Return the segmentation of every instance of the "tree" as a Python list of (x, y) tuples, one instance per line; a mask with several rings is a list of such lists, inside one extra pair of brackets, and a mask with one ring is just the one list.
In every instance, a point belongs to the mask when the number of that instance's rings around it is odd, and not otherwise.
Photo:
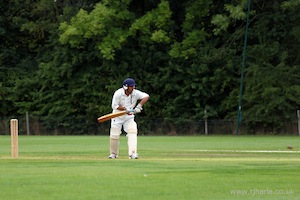
[[(0, 27), (1, 40), (0, 61), (0, 85), (1, 115), (22, 115), (27, 111), (40, 117), (47, 128), (65, 129), (74, 134), (95, 133), (97, 126), (96, 117), (110, 111), (111, 96), (114, 90), (121, 86), (122, 81), (129, 76), (133, 77), (141, 88), (150, 93), (151, 99), (145, 106), (146, 115), (182, 122), (186, 119), (199, 120), (203, 119), (206, 109), (210, 118), (235, 118), (239, 91), (243, 43), (246, 19), (246, 1), (226, 1), (186, 0), (182, 1), (166, 0), (124, 0), (120, 1), (108, 0), (99, 1), (81, 0), (53, 1), (49, 0), (29, 1), (12, 1), (8, 3), (1, 2)], [(243, 102), (243, 109), (245, 125), (252, 127), (259, 123), (267, 127), (280, 127), (282, 120), (292, 119), (299, 106), (299, 17), (298, 13), (299, 3), (295, 0), (287, 1), (252, 1), (251, 7)]]
[[(245, 103), (245, 115), (247, 123), (254, 124), (261, 123), (264, 129), (268, 129), (272, 123), (274, 126), (270, 131), (275, 132), (282, 127), (284, 121), (295, 119), (295, 114), (300, 104), (300, 89), (299, 46), (299, 40), (295, 33), (300, 29), (299, 16), (296, 12), (296, 7), (300, 8), (300, 3), (294, 4), (297, 1), (285, 1), (279, 4), (274, 4), (270, 3), (264, 4), (263, 13), (264, 17), (253, 20), (251, 39), (252, 43), (249, 47), (248, 56), (249, 60), (246, 72), (246, 82), (244, 99)], [(287, 5), (294, 5), (291, 7)]]

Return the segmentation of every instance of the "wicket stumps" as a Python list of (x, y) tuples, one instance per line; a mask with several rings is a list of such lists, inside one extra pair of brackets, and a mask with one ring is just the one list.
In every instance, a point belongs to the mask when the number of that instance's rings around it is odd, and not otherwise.
[(10, 120), (11, 136), (11, 157), (13, 158), (17, 158), (18, 156), (18, 120), (16, 119), (12, 119)]

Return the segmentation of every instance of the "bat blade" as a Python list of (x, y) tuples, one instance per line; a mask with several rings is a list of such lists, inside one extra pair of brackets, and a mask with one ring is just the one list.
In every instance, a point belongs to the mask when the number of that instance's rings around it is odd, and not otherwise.
[(121, 116), (126, 114), (128, 112), (126, 111), (119, 111), (121, 112), (110, 113), (102, 116), (97, 119), (99, 123), (102, 122), (109, 120), (113, 118)]

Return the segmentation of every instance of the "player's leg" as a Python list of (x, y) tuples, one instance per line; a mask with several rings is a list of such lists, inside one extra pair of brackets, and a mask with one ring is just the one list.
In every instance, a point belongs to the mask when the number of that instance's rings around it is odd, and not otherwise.
[(108, 157), (113, 159), (118, 157), (119, 151), (119, 141), (121, 133), (122, 124), (117, 122), (116, 120), (112, 120), (111, 122), (110, 135), (110, 154), (111, 155)]
[(133, 159), (137, 159), (138, 158), (137, 147), (137, 132), (138, 134), (137, 124), (134, 120), (133, 118), (129, 120), (127, 120), (124, 124), (124, 130), (127, 134), (128, 146), (128, 152), (129, 158)]

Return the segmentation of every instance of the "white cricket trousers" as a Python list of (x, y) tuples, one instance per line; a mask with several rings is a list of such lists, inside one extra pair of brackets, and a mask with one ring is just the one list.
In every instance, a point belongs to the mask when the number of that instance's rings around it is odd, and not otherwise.
[(119, 142), (120, 136), (122, 132), (122, 128), (123, 126), (123, 130), (127, 133), (126, 138), (127, 136), (128, 152), (129, 157), (133, 154), (137, 154), (137, 135), (138, 133), (137, 124), (134, 120), (134, 116), (132, 115), (126, 115), (124, 116), (118, 117), (111, 120), (110, 137), (110, 153), (113, 154), (118, 155), (119, 153)]

